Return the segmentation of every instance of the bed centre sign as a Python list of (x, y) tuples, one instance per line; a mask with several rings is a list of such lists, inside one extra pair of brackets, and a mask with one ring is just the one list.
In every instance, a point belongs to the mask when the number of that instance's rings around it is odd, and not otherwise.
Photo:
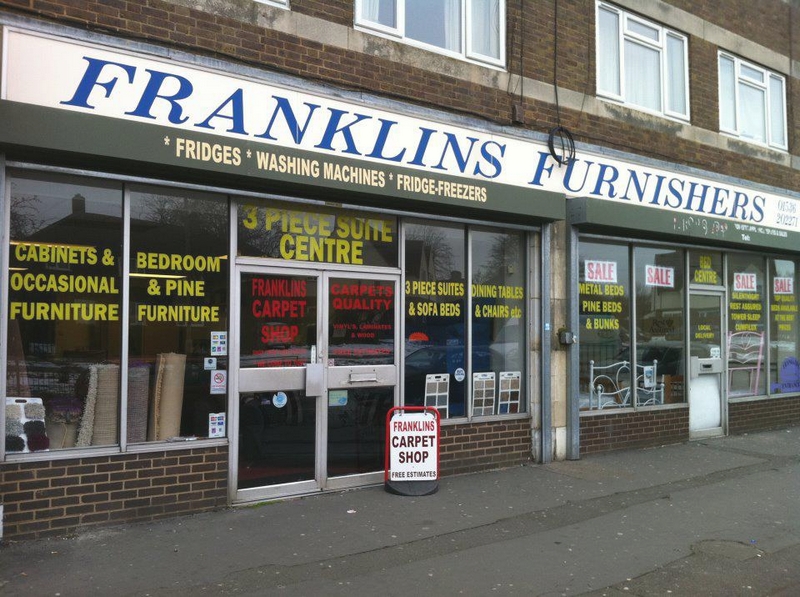
[[(677, 217), (707, 217), (755, 232), (781, 237), (800, 232), (800, 201), (714, 180), (582, 152), (569, 166), (559, 167), (544, 144), (513, 136), (388, 111), (166, 59), (12, 29), (4, 31), (3, 100), (173, 129), (175, 134), (165, 135), (151, 151), (152, 159), (163, 153), (174, 163), (202, 163), (243, 173), (255, 172), (293, 180), (321, 180), (394, 196), (418, 196), (428, 200), (510, 211), (521, 207), (521, 213), (536, 213), (528, 204), (542, 198), (531, 191), (545, 191), (561, 197), (586, 197), (668, 211)], [(511, 197), (522, 199), (520, 204), (509, 203)]]

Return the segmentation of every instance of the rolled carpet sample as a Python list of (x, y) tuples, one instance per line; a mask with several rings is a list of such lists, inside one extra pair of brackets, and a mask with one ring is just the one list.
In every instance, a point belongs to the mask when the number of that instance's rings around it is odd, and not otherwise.
[(146, 366), (130, 367), (128, 374), (128, 396), (127, 439), (128, 443), (140, 443), (147, 440), (149, 385), (149, 368)]
[(113, 445), (118, 443), (119, 413), (120, 394), (119, 389), (119, 366), (112, 364), (106, 365), (95, 365), (97, 372), (97, 396), (95, 406), (94, 421), (91, 445)]
[(180, 435), (180, 430), (183, 396), (186, 359), (186, 355), (174, 353), (162, 353), (157, 356), (156, 367), (156, 379), (148, 429), (148, 440), (165, 440)]

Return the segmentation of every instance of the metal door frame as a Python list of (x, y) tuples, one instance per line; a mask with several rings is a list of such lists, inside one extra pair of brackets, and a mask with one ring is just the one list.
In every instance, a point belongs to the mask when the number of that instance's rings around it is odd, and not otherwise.
[[(371, 281), (376, 280), (391, 281), (395, 282), (394, 323), (395, 368), (394, 391), (394, 406), (399, 404), (400, 378), (400, 337), (401, 277), (399, 273), (387, 273), (385, 269), (341, 267), (315, 263), (312, 267), (285, 266), (272, 263), (259, 263), (250, 261), (235, 265), (232, 272), (231, 297), (231, 317), (229, 345), (228, 431), (229, 437), (229, 464), (228, 468), (229, 500), (233, 503), (243, 503), (308, 494), (359, 486), (383, 482), (383, 470), (331, 478), (327, 476), (328, 378), (328, 341), (329, 307), (327, 299), (330, 279), (340, 277)], [(315, 277), (317, 286), (317, 339), (316, 362), (323, 364), (325, 394), (316, 398), (315, 453), (315, 474), (312, 480), (242, 489), (238, 489), (239, 437), (240, 364), (241, 282), (243, 274)], [(297, 376), (303, 376), (298, 366)], [(288, 371), (294, 368), (283, 368)]]
[(687, 328), (685, 353), (686, 357), (684, 366), (685, 370), (685, 382), (687, 404), (691, 410), (692, 379), (691, 374), (691, 347), (692, 341), (691, 332), (691, 313), (692, 297), (697, 296), (711, 296), (719, 299), (720, 307), (720, 345), (722, 368), (720, 375), (720, 426), (696, 431), (689, 430), (691, 439), (699, 439), (727, 434), (728, 424), (727, 377), (727, 332), (728, 312), (727, 293), (724, 288), (716, 289), (694, 289), (690, 287), (687, 296), (686, 323)]

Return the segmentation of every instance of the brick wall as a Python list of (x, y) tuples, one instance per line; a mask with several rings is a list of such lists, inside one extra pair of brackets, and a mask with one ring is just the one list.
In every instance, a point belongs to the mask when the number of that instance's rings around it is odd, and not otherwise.
[(442, 475), (463, 474), (517, 465), (531, 460), (531, 424), (529, 419), (490, 422), (465, 425), (445, 426), (441, 427), (440, 450), (440, 471)]
[(128, 454), (47, 461), (3, 463), (0, 475), (0, 493), (4, 506), (3, 539), (32, 539), (50, 535), (63, 535), (88, 527), (158, 519), (183, 514), (202, 512), (225, 506), (227, 502), (227, 446), (180, 451), (166, 451), (142, 454)]
[(646, 447), (682, 442), (689, 439), (688, 408), (663, 409), (633, 412), (621, 412), (580, 417), (580, 455), (605, 451)]
[(783, 398), (775, 398), (729, 403), (728, 408), (729, 434), (736, 434), (759, 430), (782, 428), (800, 424), (800, 396)]

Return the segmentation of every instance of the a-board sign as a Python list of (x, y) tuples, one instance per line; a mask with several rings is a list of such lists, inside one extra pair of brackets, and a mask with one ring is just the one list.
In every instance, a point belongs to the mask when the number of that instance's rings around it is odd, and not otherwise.
[(385, 485), (386, 490), (397, 494), (419, 496), (434, 493), (438, 490), (439, 466), (439, 438), (440, 420), (438, 411), (434, 408), (406, 406), (392, 408), (387, 414)]

